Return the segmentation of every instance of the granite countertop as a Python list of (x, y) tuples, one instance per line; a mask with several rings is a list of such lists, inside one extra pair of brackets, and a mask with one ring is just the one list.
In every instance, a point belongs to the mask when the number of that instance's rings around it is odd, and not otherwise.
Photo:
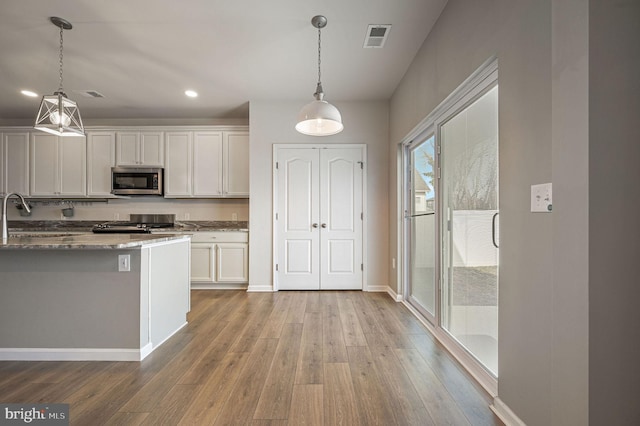
[(61, 234), (41, 235), (35, 234), (10, 235), (7, 243), (0, 243), (0, 250), (5, 249), (126, 249), (140, 247), (147, 244), (166, 242), (172, 240), (177, 240), (190, 237), (182, 235), (174, 235), (166, 234), (162, 235), (146, 234), (96, 234), (92, 233), (74, 234)]
[(163, 228), (169, 230), (190, 232), (207, 231), (248, 231), (248, 221), (197, 221), (181, 222), (175, 221), (176, 226), (172, 228)]
[[(104, 223), (107, 221), (72, 221), (64, 220), (62, 221), (9, 221), (8, 225), (10, 234), (14, 232), (91, 232), (94, 225)], [(248, 221), (192, 221), (184, 222), (176, 221), (174, 227), (166, 228), (161, 228), (162, 231), (173, 232), (226, 231), (248, 231)]]

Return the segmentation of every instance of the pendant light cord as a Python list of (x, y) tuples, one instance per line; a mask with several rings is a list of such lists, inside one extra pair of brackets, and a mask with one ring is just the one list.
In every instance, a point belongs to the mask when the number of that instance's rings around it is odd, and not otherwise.
[(318, 85), (321, 85), (321, 30), (322, 29), (318, 28)]
[(59, 87), (58, 91), (63, 93), (63, 27), (64, 26), (60, 25), (60, 41), (59, 62)]

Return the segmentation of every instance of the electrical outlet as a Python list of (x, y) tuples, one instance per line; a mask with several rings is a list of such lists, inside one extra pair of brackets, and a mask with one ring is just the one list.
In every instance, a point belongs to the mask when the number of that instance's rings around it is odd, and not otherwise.
[(118, 255), (118, 271), (121, 272), (126, 272), (130, 271), (130, 255), (126, 254), (127, 255)]
[(545, 184), (531, 185), (531, 212), (541, 212), (550, 213), (552, 210), (552, 183), (547, 183)]
[(237, 213), (232, 213), (231, 218), (232, 216), (232, 221), (236, 222), (238, 219)]
[(188, 213), (184, 213), (184, 220), (189, 220), (190, 218), (190, 213), (186, 212)]
[(392, 269), (395, 269), (396, 267), (396, 259), (394, 258), (392, 258)]
[(114, 213), (114, 220), (119, 220), (120, 218), (120, 217), (119, 213)]

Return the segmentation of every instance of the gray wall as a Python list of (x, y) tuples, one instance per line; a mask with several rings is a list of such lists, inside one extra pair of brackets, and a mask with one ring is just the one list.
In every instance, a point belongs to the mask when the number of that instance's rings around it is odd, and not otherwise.
[(590, 398), (589, 415), (591, 424), (640, 425), (640, 330), (640, 290), (637, 265), (640, 258), (640, 227), (637, 212), (640, 206), (640, 2), (636, 0), (589, 0), (589, 206), (589, 378)]
[(303, 99), (295, 102), (276, 102), (254, 101), (250, 102), (250, 178), (251, 186), (250, 190), (249, 269), (249, 290), (270, 290), (272, 286), (273, 259), (272, 240), (272, 154), (273, 144), (300, 143), (343, 143), (367, 145), (367, 235), (367, 258), (365, 265), (369, 286), (388, 287), (389, 265), (388, 219), (389, 201), (387, 190), (389, 182), (387, 144), (388, 140), (388, 102), (336, 103), (342, 115), (345, 127), (344, 131), (334, 136), (320, 137), (305, 136), (295, 131), (295, 120), (299, 110), (310, 99)]
[[(397, 200), (396, 163), (397, 144), (448, 95), (487, 59), (495, 55), (499, 60), (500, 204), (499, 380), (498, 391), (500, 399), (528, 425), (569, 424), (586, 424), (588, 400), (588, 315), (587, 241), (586, 131), (586, 0), (563, 2), (532, 0), (515, 2), (506, 0), (482, 1), (450, 0), (392, 98), (390, 107), (391, 199)], [(550, 214), (530, 214), (530, 185), (554, 181), (554, 212)], [(391, 204), (390, 239), (393, 247), (397, 244), (398, 206)], [(394, 271), (390, 279), (401, 290)], [(577, 212), (577, 220), (564, 227)]]

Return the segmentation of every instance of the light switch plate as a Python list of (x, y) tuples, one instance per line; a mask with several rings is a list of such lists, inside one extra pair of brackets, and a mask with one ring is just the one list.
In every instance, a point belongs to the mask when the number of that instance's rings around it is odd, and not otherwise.
[(126, 254), (127, 255), (118, 255), (118, 271), (121, 272), (126, 272), (130, 271), (130, 255)]
[(531, 212), (539, 212), (550, 213), (552, 210), (552, 183), (548, 183), (544, 184), (531, 185)]

